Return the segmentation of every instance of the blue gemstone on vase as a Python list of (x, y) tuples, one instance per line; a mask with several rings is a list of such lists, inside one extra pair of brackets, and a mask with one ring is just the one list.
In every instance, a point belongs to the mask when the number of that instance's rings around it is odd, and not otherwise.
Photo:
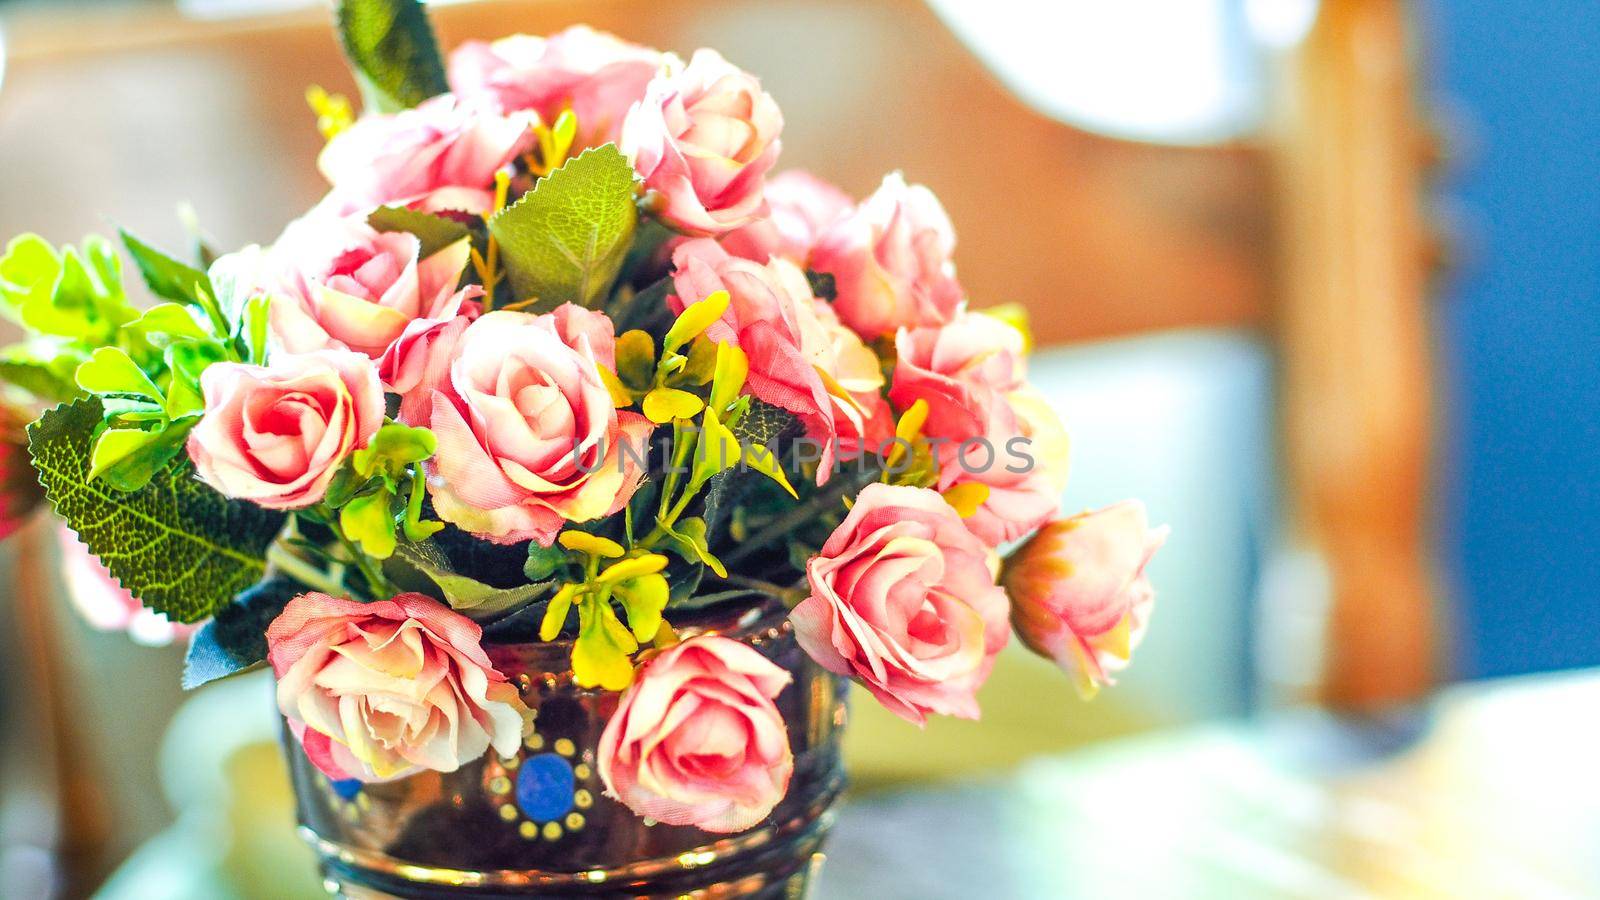
[(576, 778), (571, 764), (557, 753), (541, 753), (525, 759), (519, 768), (516, 784), (516, 804), (529, 819), (539, 822), (545, 822), (559, 819), (573, 809), (576, 783)]
[(362, 789), (363, 782), (358, 779), (344, 779), (342, 780), (331, 780), (330, 785), (336, 795), (346, 801), (352, 800)]

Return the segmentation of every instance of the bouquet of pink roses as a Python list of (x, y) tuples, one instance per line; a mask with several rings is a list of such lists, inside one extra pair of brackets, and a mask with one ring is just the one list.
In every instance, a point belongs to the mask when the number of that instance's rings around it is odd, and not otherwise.
[(857, 681), (891, 712), (919, 724), (930, 714), (978, 717), (976, 694), (1013, 629), (1092, 691), (1130, 658), (1154, 601), (1143, 569), (1164, 537), (1135, 502), (1061, 519), (1067, 445), (1057, 415), (1026, 379), (1027, 334), (1013, 311), (974, 308), (954, 273), (952, 226), (932, 192), (893, 173), (860, 202), (804, 172), (777, 172), (784, 116), (755, 78), (706, 48), (685, 60), (579, 26), (553, 36), (466, 43), (441, 61), (420, 7), (410, 0), (353, 0), (340, 7), (340, 31), (366, 100), (359, 119), (342, 98), (311, 92), (327, 145), (317, 162), (332, 190), (269, 246), (178, 259), (123, 232), (122, 243), (157, 305), (130, 302), (119, 257), (102, 239), (60, 249), (33, 235), (12, 239), (0, 264), (0, 301), (30, 336), (5, 352), (0, 375), (53, 407), (28, 428), (31, 457), (54, 508), (133, 596), (177, 623), (195, 623), (185, 680), (189, 687), (265, 663), (276, 673), (278, 706), (310, 761), (333, 780), (374, 784), (518, 753), (531, 727), (526, 687), (499, 669), (488, 650), (503, 642), (565, 642), (576, 688), (619, 695), (592, 756), (607, 796), (657, 822), (731, 833), (759, 824), (786, 793), (793, 766), (789, 731), (776, 703), (792, 673), (747, 643), (694, 625), (697, 612), (757, 596), (782, 600), (793, 639), (820, 668)]

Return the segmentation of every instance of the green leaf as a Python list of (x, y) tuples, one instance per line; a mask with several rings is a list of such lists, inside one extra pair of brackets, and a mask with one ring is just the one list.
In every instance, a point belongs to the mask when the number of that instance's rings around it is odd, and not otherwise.
[(191, 311), (192, 307), (179, 303), (162, 303), (147, 310), (136, 320), (128, 324), (128, 328), (146, 335), (161, 335), (171, 339), (184, 339), (205, 340), (213, 338), (211, 332), (195, 318)]
[(591, 307), (606, 294), (618, 272), (637, 225), (634, 173), (627, 159), (611, 143), (582, 153), (537, 182), (534, 188), (490, 221), (489, 230), (496, 239), (513, 287), (520, 299), (538, 298), (538, 309), (548, 310), (568, 301)]
[(429, 429), (390, 422), (382, 426), (365, 447), (352, 453), (352, 468), (362, 480), (381, 474), (392, 480), (400, 475), (412, 464), (422, 462), (433, 455), (437, 444), (435, 436)]
[(168, 300), (198, 304), (200, 291), (211, 297), (215, 295), (207, 274), (172, 257), (142, 242), (124, 229), (118, 229), (121, 239), (151, 292), (157, 296)]
[(239, 332), (244, 345), (246, 362), (255, 365), (264, 365), (268, 352), (269, 330), (269, 316), (271, 297), (267, 295), (257, 295), (246, 300), (240, 317)]
[(405, 232), (415, 235), (420, 241), (419, 259), (425, 259), (442, 249), (470, 236), (471, 232), (465, 225), (455, 220), (431, 214), (399, 207), (385, 207), (376, 210), (367, 217), (368, 225), (379, 232)]
[(284, 522), (285, 514), (226, 499), (195, 477), (187, 458), (178, 458), (137, 492), (125, 494), (89, 477), (91, 439), (103, 416), (100, 401), (90, 397), (49, 411), (28, 429), (31, 454), (50, 502), (123, 586), (150, 607), (178, 622), (194, 622), (209, 616), (265, 574), (265, 552)]
[(549, 583), (528, 584), (512, 588), (497, 588), (456, 572), (451, 568), (443, 553), (430, 542), (398, 544), (394, 556), (395, 560), (428, 577), (444, 595), (445, 601), (453, 608), (475, 619), (493, 617), (532, 602), (549, 589)]
[(163, 400), (163, 394), (151, 379), (123, 350), (113, 347), (103, 347), (94, 351), (90, 358), (79, 366), (75, 375), (78, 385), (84, 390), (94, 394), (129, 395), (150, 399), (159, 405)]
[(708, 528), (704, 519), (697, 517), (686, 517), (669, 526), (662, 523), (663, 529), (668, 535), (671, 546), (686, 562), (702, 564), (712, 569), (719, 577), (726, 578), (728, 573), (719, 559), (709, 551), (707, 534)]
[[(36, 280), (14, 295), (22, 298), (19, 310), (21, 322), (36, 333), (71, 339), (92, 347), (110, 344), (120, 326), (138, 317), (138, 311), (127, 302), (122, 286), (118, 259), (103, 238), (89, 237), (80, 249), (64, 247), (59, 257), (59, 271), (48, 294), (41, 293)], [(30, 241), (22, 247), (24, 276), (42, 277), (40, 247)], [(8, 271), (3, 278), (9, 282), (13, 273)]]
[(670, 589), (666, 578), (657, 572), (624, 581), (614, 586), (613, 595), (624, 607), (628, 620), (628, 625), (636, 641), (647, 642), (653, 638), (662, 623), (662, 612), (668, 601)]
[(348, 538), (360, 545), (363, 552), (375, 559), (382, 560), (389, 558), (395, 551), (397, 544), (396, 528), (392, 508), (393, 494), (386, 490), (381, 489), (373, 493), (350, 500), (340, 511), (340, 527)]
[(337, 27), (342, 46), (361, 86), (365, 103), (373, 112), (393, 112), (412, 107), (449, 89), (437, 43), (423, 5), (417, 0), (341, 0), (337, 12)]
[(530, 581), (538, 582), (550, 579), (568, 559), (567, 551), (563, 548), (553, 544), (547, 548), (535, 542), (529, 542), (528, 557), (524, 567), (524, 573)]
[(190, 638), (182, 679), (182, 687), (187, 691), (218, 679), (253, 669), (266, 661), (268, 649), (265, 634), (268, 626), (282, 611), (289, 601), (304, 590), (299, 584), (287, 578), (275, 576), (248, 588), (223, 607)]
[(44, 338), (34, 340), (9, 346), (0, 351), (0, 378), (43, 400), (55, 402), (69, 402), (83, 393), (76, 383), (74, 375), (82, 358), (70, 349)]
[(4, 300), (4, 312), (13, 320), (22, 322), (24, 309), (37, 305), (48, 305), (62, 268), (61, 258), (49, 243), (36, 234), (24, 234), (12, 239), (7, 245), (4, 255), (0, 257), (0, 300)]

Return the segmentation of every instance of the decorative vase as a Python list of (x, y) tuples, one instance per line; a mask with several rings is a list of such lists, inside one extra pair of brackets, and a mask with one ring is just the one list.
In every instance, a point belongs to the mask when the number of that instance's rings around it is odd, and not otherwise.
[(800, 897), (821, 857), (820, 848), (844, 782), (839, 743), (846, 716), (846, 682), (818, 667), (796, 644), (782, 604), (769, 598), (719, 606), (674, 620), (681, 635), (710, 631), (745, 642), (791, 673), (794, 680), (775, 701), (788, 726), (796, 767), (786, 796), (767, 819), (743, 833), (719, 834), (652, 822), (604, 795), (595, 764), (596, 746), (620, 695), (574, 685), (569, 665), (571, 642), (489, 644), (484, 647), (498, 669), (520, 687), (523, 699), (535, 712), (534, 725), (516, 756), (502, 759), (494, 751), (452, 773), (426, 771), (382, 784), (331, 780), (312, 765), (296, 741), (285, 732), (285, 744), (297, 798), (301, 834), (316, 849), (329, 891), (348, 897)]

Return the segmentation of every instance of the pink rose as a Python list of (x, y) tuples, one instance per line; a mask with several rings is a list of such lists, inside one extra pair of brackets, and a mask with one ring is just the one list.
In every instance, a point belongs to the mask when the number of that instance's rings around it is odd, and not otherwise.
[(479, 215), (492, 208), (495, 173), (510, 163), (533, 140), (532, 127), (539, 122), (536, 112), (501, 113), (483, 104), (471, 104), (445, 93), (414, 108), (391, 114), (366, 115), (328, 143), (318, 158), (318, 167), (334, 188), (321, 209), (336, 215), (363, 214), (379, 206), (398, 205), (429, 212), (458, 211)]
[(856, 678), (890, 711), (920, 726), (930, 712), (977, 719), (979, 711), (975, 693), (988, 676), (994, 657), (1008, 640), (1006, 596), (993, 580), (988, 549), (969, 532), (951, 506), (935, 492), (921, 488), (873, 484), (863, 489), (844, 520), (806, 568), (811, 594), (790, 613), (799, 644), (826, 670)]
[(943, 492), (962, 484), (974, 483), (986, 486), (988, 495), (966, 522), (967, 528), (992, 548), (1020, 539), (1058, 514), (1061, 496), (1066, 486), (1068, 443), (1066, 434), (1053, 410), (1033, 388), (1025, 387), (1010, 394), (1005, 402), (1015, 417), (1017, 434), (997, 444), (977, 441), (941, 445), (938, 489)]
[(645, 94), (645, 89), (662, 65), (662, 55), (657, 51), (578, 24), (549, 37), (513, 35), (490, 42), (468, 40), (449, 55), (449, 81), (456, 95), (466, 100), (487, 100), (503, 111), (534, 110), (547, 123), (553, 123), (563, 110), (571, 108), (579, 127), (578, 148), (617, 141), (626, 112)]
[(408, 324), (401, 336), (390, 345), (378, 362), (379, 377), (388, 390), (401, 396), (397, 420), (411, 426), (425, 426), (431, 417), (433, 392), (447, 383), (451, 362), (456, 358), (456, 349), (462, 335), (472, 320), (468, 315), (450, 319), (417, 319)]
[(765, 263), (772, 256), (780, 256), (804, 267), (820, 235), (825, 229), (852, 209), (854, 201), (836, 187), (804, 171), (790, 170), (766, 180), (765, 197), (769, 210), (768, 216), (726, 234), (721, 240), (722, 246), (733, 255)]
[(147, 646), (167, 646), (179, 637), (186, 639), (198, 628), (199, 624), (174, 624), (163, 614), (146, 607), (117, 581), (64, 522), (56, 526), (62, 576), (70, 601), (87, 624), (100, 631), (123, 632), (136, 643)]
[(785, 724), (773, 701), (791, 680), (790, 674), (741, 642), (714, 635), (699, 635), (662, 651), (639, 670), (601, 736), (596, 766), (609, 794), (637, 813), (671, 825), (693, 825), (710, 832), (731, 833), (748, 829), (767, 816), (785, 795), (794, 765)]
[(45, 498), (28, 449), (27, 425), (35, 418), (35, 413), (0, 398), (0, 539), (7, 537), (27, 522), (31, 514)]
[(778, 107), (754, 77), (732, 65), (711, 49), (697, 50), (688, 65), (669, 68), (651, 81), (642, 100), (631, 109), (623, 124), (621, 146), (648, 187), (665, 198), (660, 219), (684, 233), (703, 236), (721, 234), (765, 215), (762, 181), (778, 157), (783, 119)]
[(187, 450), (201, 478), (227, 497), (249, 500), (263, 507), (279, 509), (301, 508), (320, 502), (344, 457), (365, 444), (383, 423), (384, 409), (382, 391), (373, 361), (349, 351), (324, 350), (300, 355), (276, 354), (269, 367), (217, 362), (202, 372), (201, 385), (206, 406), (204, 415), (189, 436)]
[[(830, 307), (813, 296), (804, 274), (793, 262), (777, 257), (763, 264), (732, 256), (711, 238), (686, 241), (673, 252), (675, 293), (667, 301), (674, 312), (719, 290), (729, 291), (731, 303), (721, 319), (705, 331), (710, 340), (730, 342), (744, 350), (750, 360), (746, 391), (756, 398), (794, 413), (824, 449), (818, 479), (825, 480), (832, 461), (832, 444), (837, 438), (847, 459), (893, 430), (878, 393), (883, 381), (877, 357), (838, 320)], [(843, 389), (845, 397), (829, 391), (824, 373)]]
[(291, 225), (270, 251), (260, 287), (272, 295), (269, 311), (272, 333), (277, 345), (294, 354), (327, 348), (350, 349), (374, 358), (381, 357), (414, 320), (448, 320), (463, 310), (463, 304), (483, 294), (478, 285), (456, 289), (469, 258), (470, 244), (465, 238), (421, 259), (421, 240), (406, 232), (380, 233), (356, 217), (340, 219), (312, 215)]
[(1023, 336), (1015, 327), (982, 313), (961, 312), (948, 325), (900, 330), (896, 339), (898, 359), (889, 396), (894, 405), (904, 411), (920, 399), (928, 404), (928, 417), (922, 433), (935, 442), (941, 492), (963, 483), (981, 483), (989, 489), (988, 497), (966, 524), (991, 547), (1020, 538), (1057, 514), (1059, 496), (1065, 486), (1067, 445), (1065, 433), (1054, 411), (1025, 381)]
[(1169, 533), (1168, 527), (1149, 528), (1143, 503), (1128, 500), (1114, 505), (1052, 522), (1017, 550), (1006, 563), (1001, 578), (1012, 599), (1012, 616), (1018, 635), (1031, 649), (1051, 659), (1076, 678), (1081, 692), (1091, 696), (1100, 685), (1112, 682), (1111, 673), (1124, 668), (1144, 634), (1154, 602), (1154, 591), (1144, 570)]
[(844, 322), (870, 340), (891, 333), (903, 326), (939, 325), (952, 319), (964, 296), (950, 259), (956, 242), (950, 220), (934, 194), (922, 185), (908, 185), (898, 172), (887, 176), (878, 190), (853, 211), (831, 224), (817, 240), (811, 256), (811, 269), (833, 275), (837, 292), (835, 306)]
[(276, 677), (278, 707), (312, 763), (333, 780), (385, 781), (428, 769), (449, 773), (493, 748), (501, 757), (514, 755), (522, 739), (527, 712), (514, 686), (495, 668), (480, 646), (480, 626), (435, 600), (412, 592), (379, 602), (362, 603), (313, 592), (294, 597), (267, 629), (268, 658)]
[(509, 544), (531, 539), (548, 546), (565, 523), (588, 521), (620, 511), (638, 485), (651, 425), (641, 414), (618, 411), (597, 369), (615, 354), (612, 324), (603, 314), (570, 306), (542, 316), (510, 311), (489, 312), (476, 320), (462, 332), (445, 383), (433, 390), (429, 425), (439, 440), (429, 485), (440, 517), (491, 541)]

